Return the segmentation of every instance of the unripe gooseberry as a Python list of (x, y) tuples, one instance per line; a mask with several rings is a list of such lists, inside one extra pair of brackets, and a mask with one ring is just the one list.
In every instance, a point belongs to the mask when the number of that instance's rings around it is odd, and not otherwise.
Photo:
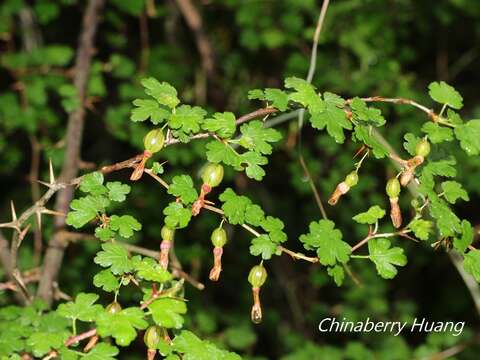
[(349, 187), (351, 187), (355, 186), (358, 182), (358, 175), (356, 171), (353, 171), (347, 175), (344, 181)]
[(251, 284), (253, 288), (260, 288), (265, 282), (267, 278), (267, 273), (265, 269), (262, 265), (257, 265), (251, 268), (248, 278), (249, 283)]
[(224, 172), (224, 168), (221, 164), (209, 163), (202, 170), (201, 178), (202, 178), (204, 184), (206, 184), (213, 188), (219, 185), (223, 179)]
[(165, 225), (164, 225), (161, 230), (161, 236), (162, 240), (167, 241), (172, 241), (173, 239), (175, 230), (170, 228)]
[(114, 314), (120, 312), (122, 309), (121, 305), (117, 302), (115, 301), (111, 303), (106, 307), (106, 311), (111, 314)]
[(161, 339), (161, 328), (155, 325), (151, 325), (145, 332), (144, 337), (144, 342), (148, 349), (156, 349)]
[(429, 141), (426, 139), (422, 139), (416, 146), (416, 155), (419, 156), (426, 157), (430, 153), (431, 147)]
[(154, 129), (147, 133), (147, 134), (144, 138), (144, 146), (147, 151), (153, 154), (159, 151), (163, 148), (165, 140), (165, 138), (161, 129)]
[(386, 192), (389, 198), (397, 198), (400, 193), (401, 189), (399, 180), (396, 178), (391, 178), (387, 183), (386, 188)]
[(227, 236), (226, 231), (222, 228), (217, 228), (212, 232), (211, 236), (211, 240), (212, 244), (216, 247), (222, 247), (226, 244), (227, 240)]

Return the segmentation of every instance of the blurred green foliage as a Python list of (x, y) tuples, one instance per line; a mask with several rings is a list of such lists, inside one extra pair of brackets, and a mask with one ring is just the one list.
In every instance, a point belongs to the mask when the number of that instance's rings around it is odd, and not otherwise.
[[(348, 266), (355, 279), (346, 274), (343, 288), (336, 287), (323, 267), (293, 260), (284, 255), (269, 262), (269, 278), (262, 290), (264, 321), (259, 326), (250, 323), (251, 291), (247, 278), (250, 267), (259, 262), (249, 253), (250, 235), (238, 227), (228, 227), (229, 241), (224, 250), (221, 282), (208, 283), (208, 272), (212, 262), (209, 237), (219, 220), (214, 214), (205, 214), (176, 234), (175, 251), (186, 271), (208, 285), (202, 292), (186, 284), (185, 297), (189, 299), (184, 328), (218, 346), (236, 352), (246, 359), (396, 359), (427, 358), (458, 345), (466, 348), (454, 358), (477, 359), (479, 323), (473, 300), (445, 252), (432, 250), (431, 243), (414, 243), (402, 238), (391, 241), (402, 247), (409, 261), (392, 281), (380, 278), (372, 264), (360, 260)], [(260, 100), (248, 100), (248, 91), (258, 88), (282, 88), (285, 77), (305, 78), (309, 64), (312, 39), (321, 2), (310, 0), (233, 0), (197, 2), (214, 55), (215, 71), (209, 75), (203, 68), (194, 36), (174, 1), (108, 0), (102, 16), (88, 87), (87, 113), (81, 159), (98, 167), (127, 159), (143, 150), (143, 138), (149, 129), (145, 123), (129, 121), (133, 109), (149, 105), (131, 101), (145, 97), (141, 79), (152, 77), (174, 85), (182, 102), (200, 106), (228, 124), (228, 111), (239, 116), (263, 106)], [(411, 0), (347, 0), (331, 2), (321, 38), (313, 83), (319, 91), (338, 94), (345, 98), (375, 96), (410, 98), (433, 108), (427, 87), (432, 81), (448, 81), (463, 95), (462, 118), (470, 120), (479, 116), (478, 97), (479, 66), (480, 2), (465, 0), (420, 1)], [(10, 220), (9, 201), (14, 199), (18, 212), (30, 205), (36, 190), (29, 180), (38, 171), (40, 180), (48, 180), (48, 160), (59, 174), (65, 147), (64, 138), (68, 113), (80, 106), (72, 79), (72, 68), (84, 2), (73, 0), (5, 0), (0, 3), (0, 158), (2, 222)], [(300, 235), (308, 233), (308, 223), (321, 219), (309, 183), (297, 158), (300, 149), (323, 201), (353, 168), (359, 144), (348, 139), (341, 145), (326, 133), (305, 125), (299, 145), (296, 117), (276, 127), (284, 139), (274, 144), (262, 183), (226, 167), (225, 179), (215, 197), (232, 187), (238, 195), (246, 195), (268, 214), (282, 219), (290, 250), (301, 251)], [(479, 225), (479, 156), (469, 156), (437, 129), (420, 130), (427, 117), (409, 106), (378, 104), (387, 123), (382, 133), (403, 158), (417, 138), (427, 132), (432, 140), (432, 154), (440, 159), (452, 154), (457, 160), (457, 179), (468, 193), (471, 201), (452, 205), (457, 215)], [(108, 177), (111, 193), (94, 195), (112, 200), (109, 210), (132, 217), (120, 222), (116, 230), (132, 244), (158, 250), (164, 217), (162, 211), (172, 199), (149, 178), (135, 184), (129, 192), (116, 186), (115, 181), (126, 182), (129, 174), (123, 172)], [(54, 312), (39, 316), (45, 310), (39, 302), (24, 310), (7, 306), (14, 301), (10, 291), (0, 291), (0, 356), (21, 349), (20, 336), (29, 333), (38, 356), (46, 354), (51, 346), (62, 344), (70, 324)], [(359, 184), (335, 208), (327, 207), (328, 215), (342, 231), (344, 241), (352, 245), (366, 235), (366, 226), (351, 220), (372, 206), (389, 207), (383, 188), (396, 169), (385, 159), (378, 161), (372, 157), (363, 162)], [(342, 334), (319, 333), (318, 321), (331, 315), (356, 321), (369, 317), (378, 321), (413, 321), (414, 317), (467, 322), (463, 335), (403, 333), (397, 338), (388, 333)], [(58, 283), (61, 290), (79, 301), (79, 293), (117, 287), (111, 277), (93, 280), (110, 249), (105, 249), (95, 258), (101, 244), (94, 241), (79, 241), (68, 247)], [(147, 164), (166, 161), (164, 178), (170, 183), (176, 175), (188, 174), (199, 184), (199, 173), (206, 160), (204, 139), (166, 148)], [(122, 318), (128, 330), (108, 335), (133, 342), (121, 355), (122, 359), (143, 359), (145, 349), (141, 339), (131, 339), (131, 328), (146, 328), (133, 309)], [(19, 249), (19, 268), (24, 271), (41, 265), (30, 234)], [(210, 344), (183, 330), (175, 347), (181, 351), (188, 343), (192, 354), (213, 352)], [(132, 284), (122, 287), (123, 312), (142, 300)], [(53, 232), (52, 218), (43, 223), (43, 237), (47, 243)], [(98, 350), (105, 360), (117, 354), (106, 342)], [(281, 94), (264, 92), (265, 98), (282, 106)], [(479, 261), (476, 251), (467, 256), (472, 273)], [(112, 294), (102, 295), (98, 302), (104, 305), (114, 301)], [(452, 198), (465, 196), (454, 184), (445, 184), (453, 188)], [(400, 197), (401, 208), (409, 209), (409, 196)], [(343, 127), (331, 130), (337, 140), (343, 136)], [(475, 138), (476, 126), (463, 134)], [(380, 232), (392, 231), (389, 225), (380, 225)], [(388, 248), (389, 244), (378, 242), (371, 247)], [(262, 172), (256, 168), (253, 177), (262, 178)], [(265, 244), (257, 243), (260, 254), (265, 249)], [(172, 321), (178, 317), (158, 312)], [(48, 332), (48, 338), (33, 335)], [(38, 148), (39, 164), (34, 164)], [(62, 357), (74, 356), (66, 350)]]

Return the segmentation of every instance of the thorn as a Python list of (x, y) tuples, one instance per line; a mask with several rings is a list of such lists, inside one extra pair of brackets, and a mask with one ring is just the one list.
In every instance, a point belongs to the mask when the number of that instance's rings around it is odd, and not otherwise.
[(354, 154), (353, 159), (354, 159), (358, 156), (360, 155), (367, 149), (365, 145), (362, 145), (356, 153)]
[(52, 164), (51, 157), (49, 160), (49, 171), (50, 181), (50, 185), (53, 185), (55, 182), (55, 178)]
[(52, 210), (44, 208), (42, 208), (41, 211), (41, 213), (56, 216), (66, 216), (66, 214), (65, 213)]
[(17, 221), (17, 216), (15, 208), (13, 201), (11, 201), (11, 209), (12, 217), (12, 221), (15, 222)]
[(39, 180), (37, 180), (38, 183), (45, 186), (49, 188), (52, 188), (53, 187), (50, 183)]
[(18, 245), (19, 247), (21, 243), (28, 232), (29, 228), (30, 228), (31, 224), (29, 224), (20, 232), (19, 237)]

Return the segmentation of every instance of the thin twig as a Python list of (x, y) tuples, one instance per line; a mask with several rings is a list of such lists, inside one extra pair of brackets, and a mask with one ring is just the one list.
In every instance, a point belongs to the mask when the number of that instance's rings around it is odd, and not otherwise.
[(191, 0), (176, 0), (177, 5), (191, 30), (193, 31), (195, 38), (197, 47), (201, 57), (202, 67), (211, 79), (214, 75), (215, 71), (214, 52), (210, 42), (203, 28), (202, 18), (199, 12)]
[[(315, 198), (316, 203), (320, 210), (323, 219), (328, 219), (327, 215), (320, 196), (307, 165), (304, 160), (302, 152), (302, 143), (301, 139), (305, 110), (301, 109), (298, 114), (298, 124), (299, 128), (298, 132), (299, 146), (299, 161), (306, 176)], [(311, 84), (316, 69), (318, 44), (320, 36), (329, 4), (329, 0), (324, 0), (322, 5), (314, 35), (313, 44), (311, 52), (309, 68), (306, 81)]]
[(309, 257), (301, 253), (295, 252), (288, 249), (280, 245), (276, 248), (280, 251), (287, 254), (293, 258), (293, 259), (297, 260), (299, 259), (307, 261), (311, 263), (318, 263), (319, 261), (318, 257)]
[(323, 219), (328, 219), (324, 206), (321, 200), (320, 195), (317, 189), (313, 180), (310, 172), (305, 162), (302, 154), (300, 154), (299, 159), (299, 161), (301, 165), (306, 177), (307, 177), (310, 187), (314, 195), (314, 196), (316, 203), (320, 210)]
[(82, 340), (89, 338), (96, 335), (97, 334), (97, 330), (96, 329), (92, 329), (80, 334), (77, 334), (79, 335), (69, 337), (64, 343), (65, 346), (68, 347), (77, 343), (81, 341)]

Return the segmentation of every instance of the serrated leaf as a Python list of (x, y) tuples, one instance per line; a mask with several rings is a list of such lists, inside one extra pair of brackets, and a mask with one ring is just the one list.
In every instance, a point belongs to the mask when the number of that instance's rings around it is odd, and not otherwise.
[[(59, 353), (61, 359), (64, 360), (78, 360), (78, 354), (74, 351), (64, 346), (59, 349), (58, 350), (58, 355)], [(10, 359), (8, 360), (12, 360), (14, 359)], [(17, 359), (20, 360), (20, 359), (21, 358)]]
[(77, 319), (83, 321), (89, 322), (94, 321), (99, 312), (103, 309), (101, 305), (97, 304), (93, 304), (98, 300), (99, 296), (97, 294), (85, 293), (81, 293), (76, 296), (75, 301), (71, 301), (66, 303), (60, 304), (56, 310), (58, 314), (67, 318), (73, 319)]
[(240, 129), (242, 136), (238, 141), (241, 146), (248, 149), (253, 150), (262, 154), (272, 154), (272, 147), (270, 143), (279, 141), (282, 137), (280, 133), (276, 130), (272, 128), (264, 128), (263, 123), (257, 120), (242, 125)]
[(150, 77), (142, 80), (141, 83), (145, 88), (146, 94), (151, 96), (157, 100), (161, 104), (169, 107), (173, 109), (180, 103), (180, 101), (177, 96), (177, 90), (169, 84), (165, 82), (160, 83), (159, 81), (154, 78)]
[(105, 343), (98, 343), (96, 346), (87, 353), (82, 356), (82, 360), (115, 360), (115, 356), (119, 354), (118, 348), (109, 344)]
[(366, 212), (361, 213), (353, 217), (353, 220), (361, 224), (375, 224), (377, 221), (385, 216), (386, 211), (377, 205), (370, 207), (368, 211)]
[(289, 97), (286, 93), (278, 89), (270, 88), (266, 88), (264, 92), (264, 99), (271, 102), (271, 105), (281, 111), (283, 111), (287, 110)]
[(389, 149), (374, 136), (372, 134), (371, 130), (371, 126), (356, 125), (354, 135), (355, 135), (354, 139), (358, 140), (364, 143), (367, 147), (371, 149), (375, 157), (379, 159), (383, 158), (389, 154)]
[(115, 233), (107, 227), (106, 228), (98, 227), (95, 230), (95, 236), (101, 240), (103, 241), (107, 241), (112, 239), (115, 235)]
[(38, 357), (42, 357), (47, 354), (50, 350), (58, 348), (62, 346), (63, 342), (66, 338), (65, 333), (56, 333), (40, 332), (36, 332), (29, 336), (27, 340), (28, 346), (31, 347), (34, 356)]
[(241, 170), (242, 168), (241, 164), (242, 160), (241, 156), (233, 149), (229, 145), (222, 142), (215, 140), (211, 140), (206, 146), (207, 150), (206, 155), (209, 162), (218, 163), (223, 163), (227, 165), (233, 166), (236, 170)]
[(432, 233), (433, 227), (433, 223), (430, 221), (422, 219), (416, 219), (411, 222), (409, 226), (410, 228), (414, 233), (417, 238), (421, 240), (428, 240), (430, 233)]
[(419, 191), (427, 196), (436, 196), (433, 191), (435, 183), (434, 178), (435, 176), (454, 177), (456, 176), (456, 170), (454, 166), (456, 164), (456, 160), (453, 158), (449, 158), (451, 159), (447, 159), (436, 161), (430, 161), (423, 167), (420, 178), (420, 182)]
[(461, 224), (461, 236), (459, 237), (455, 237), (453, 240), (453, 244), (456, 250), (457, 250), (462, 253), (464, 253), (468, 247), (472, 244), (474, 236), (474, 230), (469, 221), (465, 220), (463, 220)]
[(164, 170), (163, 165), (158, 162), (154, 162), (152, 165), (151, 171), (156, 175), (163, 174), (164, 172)]
[(377, 239), (372, 239), (368, 242), (369, 256), (370, 260), (374, 262), (378, 273), (382, 278), (389, 279), (394, 278), (398, 271), (394, 266), (405, 266), (407, 262), (407, 259), (403, 252), (403, 248), (396, 247), (390, 248), (390, 240), (383, 238), (379, 238)]
[(208, 131), (214, 132), (218, 134), (222, 138), (231, 138), (234, 134), (236, 130), (236, 122), (235, 115), (230, 112), (218, 113), (218, 112), (213, 115), (213, 118), (209, 118), (205, 119), (202, 125), (202, 128)]
[(172, 202), (162, 211), (165, 216), (165, 224), (172, 229), (178, 229), (186, 227), (190, 221), (191, 217), (191, 210), (187, 208), (184, 208), (182, 204), (176, 202)]
[(429, 86), (429, 94), (432, 99), (437, 102), (442, 104), (446, 104), (450, 107), (455, 109), (459, 109), (463, 107), (463, 99), (461, 95), (455, 90), (455, 88), (449, 85), (446, 82), (443, 81), (439, 82), (432, 82)]
[(241, 360), (241, 357), (233, 353), (223, 350), (218, 349), (212, 344), (206, 341), (203, 341), (189, 331), (183, 330), (180, 334), (176, 336), (173, 342), (173, 349), (177, 352), (182, 353), (182, 360), (210, 360), (214, 359), (223, 360)]
[(119, 275), (130, 272), (134, 268), (128, 254), (127, 250), (122, 246), (118, 244), (114, 243), (106, 243), (102, 245), (103, 251), (98, 252), (94, 260), (95, 263), (100, 265), (103, 267), (110, 267), (113, 274)]
[(123, 184), (118, 181), (114, 181), (116, 182), (107, 182), (106, 186), (108, 189), (108, 196), (110, 200), (118, 202), (122, 202), (126, 199), (126, 195), (129, 194), (131, 189), (129, 185)]
[(97, 319), (97, 333), (102, 337), (111, 336), (115, 339), (117, 344), (121, 346), (128, 346), (137, 336), (137, 329), (147, 329), (148, 323), (144, 320), (145, 314), (139, 307), (131, 307), (112, 314), (106, 311), (100, 313)]
[(129, 238), (134, 235), (134, 231), (139, 231), (142, 229), (142, 225), (132, 216), (128, 215), (117, 216), (119, 215), (112, 215), (110, 218), (109, 225), (112, 230), (118, 231), (119, 235), (125, 238)]
[(295, 77), (290, 77), (285, 79), (285, 88), (293, 89), (296, 91), (289, 95), (289, 99), (299, 103), (306, 107), (315, 102), (318, 101), (319, 96), (316, 92), (314, 86), (305, 80)]
[(404, 139), (405, 141), (403, 144), (404, 147), (411, 156), (415, 156), (416, 154), (416, 147), (418, 143), (419, 143), (421, 139), (413, 134), (412, 133), (408, 133), (404, 135)]
[(251, 100), (256, 99), (261, 100), (265, 100), (265, 98), (263, 90), (259, 89), (253, 89), (248, 91), (247, 98)]
[(243, 224), (245, 221), (245, 214), (248, 206), (251, 205), (251, 200), (244, 196), (240, 196), (235, 193), (231, 188), (227, 188), (218, 198), (223, 202), (222, 209), (224, 212), (224, 214), (227, 218), (229, 223), (234, 225), (239, 224)]
[(478, 155), (480, 152), (480, 119), (476, 119), (468, 121), (464, 124), (458, 125), (454, 130), (456, 138), (460, 141), (460, 144), (463, 150), (470, 156), (474, 155)]
[(453, 140), (453, 133), (452, 129), (437, 124), (429, 121), (422, 126), (421, 130), (428, 135), (429, 141), (434, 144)]
[(180, 105), (176, 110), (171, 116), (168, 122), (169, 126), (173, 129), (180, 129), (183, 133), (188, 134), (196, 133), (200, 131), (200, 126), (203, 121), (205, 115), (207, 114), (205, 110), (197, 106), (193, 107), (189, 105)]
[(476, 249), (477, 250), (472, 250), (468, 252), (468, 253), (464, 255), (464, 267), (465, 271), (472, 275), (476, 280), (478, 282), (480, 282), (480, 250)]
[(277, 244), (272, 241), (268, 235), (264, 234), (257, 237), (252, 240), (249, 250), (251, 255), (256, 256), (262, 255), (261, 256), (263, 260), (269, 260), (277, 251)]
[(187, 307), (185, 302), (177, 299), (169, 298), (161, 298), (156, 300), (149, 305), (148, 308), (152, 314), (152, 317), (155, 323), (161, 327), (178, 329), (182, 327), (184, 320), (182, 315), (187, 313)]
[(104, 291), (108, 292), (112, 292), (117, 290), (120, 286), (118, 279), (114, 276), (110, 270), (106, 269), (105, 269), (96, 274), (93, 279), (93, 284), (97, 287), (101, 287)]
[(260, 224), (263, 220), (265, 216), (263, 209), (258, 205), (254, 204), (249, 204), (245, 209), (245, 215), (244, 213), (245, 222), (254, 226), (259, 226)]
[(66, 219), (66, 223), (78, 229), (82, 227), (90, 221), (94, 219), (99, 213), (103, 213), (106, 207), (109, 203), (109, 200), (103, 196), (97, 196), (90, 195), (77, 199), (75, 199), (71, 202), (70, 207), (73, 211), (69, 212)]
[(247, 151), (241, 155), (241, 162), (246, 164), (245, 172), (248, 177), (258, 181), (261, 181), (266, 174), (264, 170), (260, 165), (265, 165), (268, 163), (268, 159), (260, 154), (254, 151)]
[(468, 194), (463, 188), (461, 184), (455, 181), (444, 181), (446, 182), (442, 182), (441, 186), (444, 193), (444, 197), (449, 203), (454, 204), (457, 200), (457, 199), (461, 198), (462, 200), (469, 201), (469, 197)]
[(333, 278), (335, 283), (337, 286), (341, 286), (343, 283), (345, 277), (345, 273), (343, 267), (338, 265), (335, 265), (337, 266), (327, 268), (327, 273)]
[(168, 189), (168, 193), (177, 197), (180, 197), (183, 203), (187, 205), (194, 202), (198, 198), (198, 194), (194, 186), (193, 181), (191, 177), (187, 175), (174, 176), (171, 183)]
[(140, 261), (136, 261), (134, 266), (138, 276), (143, 279), (149, 281), (153, 281), (157, 282), (162, 283), (172, 280), (172, 275), (166, 270), (162, 267), (160, 265), (158, 262), (151, 258), (142, 258)]
[(344, 129), (351, 130), (352, 128), (352, 123), (348, 120), (345, 112), (343, 109), (345, 102), (342, 98), (335, 94), (327, 92), (325, 92), (323, 96), (323, 101), (319, 107), (317, 108), (310, 107), (311, 118), (310, 119), (313, 127), (320, 130), (326, 128), (329, 135), (334, 138), (337, 143), (343, 143), (345, 139)]
[(355, 96), (350, 103), (350, 107), (352, 111), (353, 117), (355, 121), (363, 123), (367, 125), (372, 125), (378, 127), (384, 125), (386, 121), (382, 115), (380, 110), (372, 107), (368, 107), (365, 101)]
[(287, 240), (287, 234), (283, 231), (284, 227), (283, 221), (277, 218), (270, 216), (265, 217), (260, 223), (260, 225), (265, 231), (269, 233), (270, 238), (274, 243), (281, 244)]
[(164, 108), (160, 106), (156, 100), (140, 99), (134, 99), (133, 103), (136, 107), (132, 109), (130, 119), (135, 122), (139, 122), (144, 121), (150, 118), (151, 122), (155, 125), (162, 123), (164, 120), (168, 120), (171, 115), (171, 112)]
[(83, 178), (80, 184), (80, 190), (86, 193), (89, 193), (93, 195), (101, 195), (107, 192), (107, 189), (103, 186), (104, 178), (103, 174), (100, 172), (91, 172), (93, 173), (86, 174)]
[(317, 222), (311, 222), (309, 226), (309, 233), (300, 236), (300, 240), (304, 245), (307, 250), (316, 250), (320, 263), (326, 265), (334, 266), (338, 262), (345, 263), (349, 260), (349, 256), (351, 252), (351, 246), (342, 240), (342, 234), (339, 229), (335, 229), (335, 225), (332, 221), (323, 219)]
[(432, 217), (436, 220), (437, 227), (439, 230), (442, 237), (453, 236), (456, 232), (460, 231), (460, 220), (444, 201), (440, 199), (431, 198), (431, 203), (429, 207), (430, 213)]

